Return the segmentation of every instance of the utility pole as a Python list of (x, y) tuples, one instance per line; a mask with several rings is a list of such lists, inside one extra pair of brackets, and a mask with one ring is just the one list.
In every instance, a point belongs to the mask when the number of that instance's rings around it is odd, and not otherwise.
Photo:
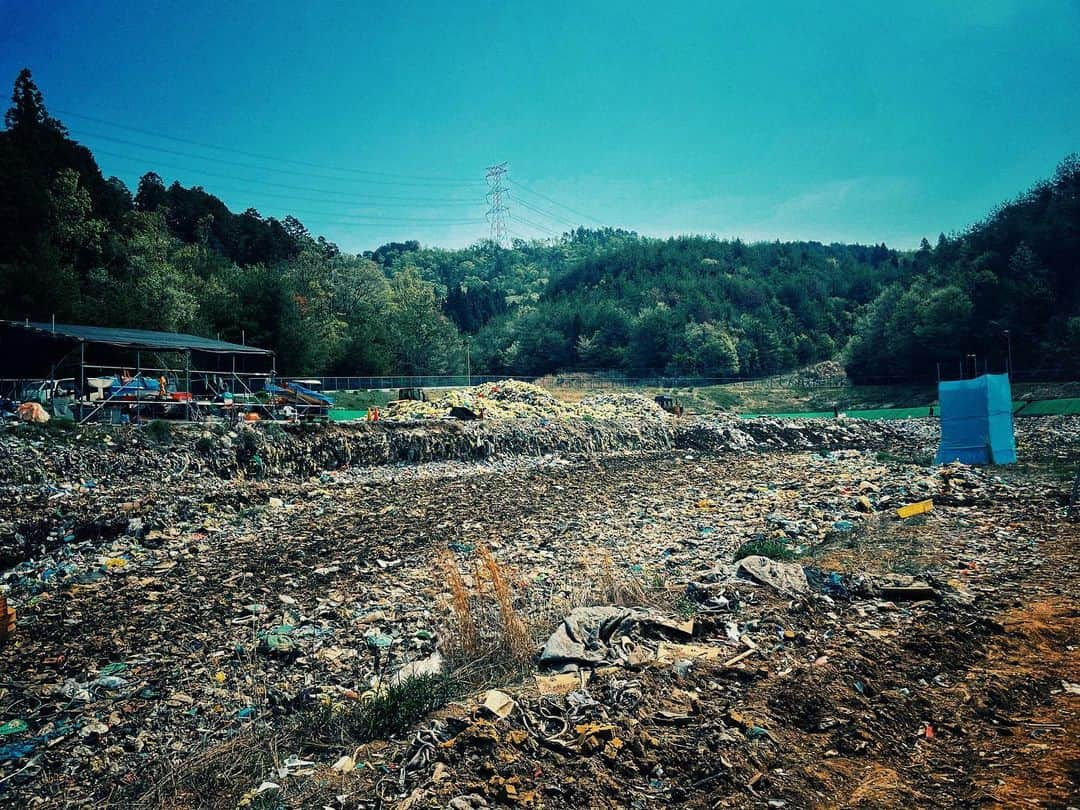
[(506, 215), (509, 209), (503, 202), (503, 198), (507, 191), (503, 183), (503, 178), (507, 171), (507, 162), (486, 167), (486, 178), (488, 185), (488, 191), (486, 195), (489, 206), (486, 214), (490, 227), (490, 239), (499, 245), (504, 246), (506, 239)]

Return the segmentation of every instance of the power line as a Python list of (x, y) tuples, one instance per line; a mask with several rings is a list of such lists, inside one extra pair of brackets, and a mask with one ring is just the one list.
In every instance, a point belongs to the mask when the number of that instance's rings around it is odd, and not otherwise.
[(192, 159), (259, 171), (271, 171), (278, 174), (287, 174), (309, 179), (354, 183), (360, 182), (370, 184), (427, 187), (432, 187), (431, 182), (421, 182), (373, 179), (345, 178), (333, 175), (314, 174), (276, 167), (270, 167), (195, 154), (188, 152), (133, 141), (96, 133), (87, 133), (77, 130), (71, 132), (82, 138), (96, 138), (114, 143)]
[(572, 228), (577, 227), (580, 223), (572, 221), (568, 219), (551, 214), (551, 213), (530, 204), (519, 198), (514, 199), (520, 205), (560, 225), (564, 225)]
[(516, 215), (510, 215), (510, 219), (516, 222), (527, 225), (541, 231), (553, 236), (558, 236), (558, 234), (547, 227)]
[(289, 163), (323, 170), (338, 171), (397, 179), (412, 180), (423, 180), (435, 183), (449, 183), (471, 185), (479, 185), (480, 181), (470, 178), (455, 178), (400, 174), (342, 167), (335, 167), (288, 158), (283, 158), (204, 142), (175, 136), (146, 129), (118, 123), (95, 117), (54, 108), (54, 112), (107, 126), (208, 149), (234, 153), (263, 160), (268, 160), (278, 163)]
[(582, 212), (565, 205), (553, 199), (522, 184), (519, 180), (511, 181), (514, 186), (526, 192), (534, 195), (570, 212), (587, 219), (602, 226), (606, 224), (599, 220)]
[(458, 226), (482, 224), (484, 219), (476, 220), (455, 220), (439, 221), (435, 220), (425, 221), (392, 221), (388, 220), (372, 221), (362, 221), (317, 220), (321, 226), (358, 227), (370, 227), (407, 226), (411, 229), (419, 229), (427, 227), (439, 227)]
[[(271, 181), (241, 177), (200, 168), (194, 168), (152, 158), (148, 159), (121, 154), (105, 150), (98, 149), (95, 153), (134, 163), (151, 162), (155, 165), (162, 166), (181, 171), (235, 181), (256, 186), (267, 186), (292, 190), (339, 196), (355, 199), (353, 192), (319, 188), (308, 186), (300, 186), (291, 184), (275, 183)], [(400, 200), (405, 199), (399, 197), (394, 199)]]
[(301, 209), (293, 209), (290, 213), (303, 214), (307, 215), (336, 217), (374, 223), (380, 222), (458, 224), (479, 224), (484, 222), (484, 218), (467, 218), (461, 217), (457, 218), (441, 217), (385, 217), (376, 215), (358, 214), (352, 214), (341, 212), (314, 212)]
[(489, 202), (487, 217), (490, 227), (490, 237), (492, 241), (501, 246), (505, 243), (506, 227), (505, 217), (509, 210), (503, 203), (503, 196), (506, 192), (505, 186), (502, 185), (504, 177), (507, 171), (507, 162), (486, 167), (486, 179), (489, 188), (486, 196)]
[[(390, 198), (351, 198), (343, 203), (354, 203), (359, 206), (369, 205), (383, 207), (422, 207), (426, 205), (433, 207), (477, 207), (476, 200), (460, 200), (444, 201), (420, 198), (404, 201), (409, 198), (388, 197)], [(291, 195), (272, 192), (259, 192), (261, 197), (306, 202), (326, 203), (326, 198)], [(239, 193), (244, 189), (226, 188), (223, 190), (233, 193)], [(220, 191), (224, 188), (219, 185), (215, 189)]]
[[(478, 207), (475, 199), (469, 200), (450, 198), (381, 196), (376, 197), (350, 196), (348, 200), (343, 200), (341, 204), (376, 205), (383, 207), (412, 207), (429, 205), (433, 207)], [(268, 197), (279, 200), (323, 203), (327, 202), (326, 197), (315, 197), (268, 191), (259, 191), (260, 197)], [(115, 153), (99, 150), (101, 154), (105, 154), (120, 160), (143, 165), (144, 159), (127, 156), (121, 156)], [(215, 189), (220, 192), (241, 193), (248, 190), (234, 186), (215, 184)], [(197, 173), (203, 170), (196, 168), (190, 168), (190, 172)], [(168, 165), (178, 168), (178, 164), (157, 163), (160, 165)], [(263, 181), (249, 181), (258, 185)]]
[[(478, 224), (485, 221), (481, 218), (418, 218), (396, 217), (377, 217), (370, 215), (355, 215), (363, 218), (370, 224), (376, 224), (380, 222), (392, 222), (422, 224)], [(338, 217), (351, 215), (337, 211), (312, 211), (308, 209), (306, 213), (322, 216), (333, 216)], [(268, 181), (250, 181), (244, 178), (232, 178), (228, 175), (216, 175), (256, 185), (282, 185), (269, 183)], [(99, 150), (103, 154), (113, 156), (123, 160), (136, 160), (122, 155), (115, 155), (107, 151)], [(341, 194), (344, 192), (337, 192), (326, 190), (306, 189), (331, 194)], [(326, 222), (323, 224), (364, 224), (358, 222), (344, 223), (332, 222)], [(355, 199), (341, 201), (341, 205), (347, 205), (351, 202), (356, 203)], [(325, 199), (311, 198), (303, 198), (324, 203)], [(214, 175), (218, 173), (201, 170), (194, 170), (197, 172), (201, 171), (206, 174)], [(302, 213), (305, 209), (293, 209), (293, 213)], [(397, 203), (397, 205), (415, 205), (412, 203)], [(159, 162), (159, 165), (176, 165)]]

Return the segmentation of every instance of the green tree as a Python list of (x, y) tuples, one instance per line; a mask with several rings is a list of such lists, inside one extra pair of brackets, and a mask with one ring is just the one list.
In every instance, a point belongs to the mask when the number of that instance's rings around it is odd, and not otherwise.
[(4, 122), (8, 130), (20, 134), (31, 133), (40, 128), (49, 129), (66, 136), (66, 130), (60, 122), (48, 114), (40, 91), (33, 80), (31, 71), (27, 68), (23, 68), (15, 80), (11, 106), (5, 114)]
[(722, 326), (709, 322), (701, 324), (691, 322), (685, 328), (683, 338), (683, 348), (674, 358), (676, 370), (691, 372), (708, 376), (732, 376), (739, 373), (739, 359), (737, 343), (728, 330)]
[(444, 374), (459, 370), (461, 354), (460, 336), (442, 312), (431, 284), (424, 282), (415, 268), (408, 267), (396, 275), (390, 283), (388, 323), (396, 370), (405, 374)]

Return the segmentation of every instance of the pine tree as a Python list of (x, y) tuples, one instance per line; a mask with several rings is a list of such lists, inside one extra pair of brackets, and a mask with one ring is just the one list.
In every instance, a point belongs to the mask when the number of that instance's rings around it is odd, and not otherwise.
[(49, 116), (45, 108), (42, 95), (32, 78), (31, 70), (24, 68), (19, 74), (15, 82), (12, 97), (12, 106), (5, 114), (5, 126), (10, 130), (16, 132), (30, 132), (42, 126), (64, 135), (68, 133), (61, 122)]

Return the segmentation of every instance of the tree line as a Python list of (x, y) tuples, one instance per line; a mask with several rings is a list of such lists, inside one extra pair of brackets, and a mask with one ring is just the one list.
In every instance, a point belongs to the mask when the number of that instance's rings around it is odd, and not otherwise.
[(396, 242), (359, 254), (348, 254), (289, 215), (280, 220), (249, 209), (236, 214), (212, 193), (145, 173), (133, 193), (116, 177), (104, 178), (90, 150), (72, 140), (63, 124), (50, 115), (28, 69), (18, 76), (0, 137), (0, 317), (190, 332), (274, 349), (283, 373), (360, 375), (453, 373), (463, 371), (466, 343), (476, 371), (532, 376), (573, 369), (757, 377), (840, 356), (854, 378), (927, 378), (939, 361), (996, 350), (1009, 329), (1017, 362), (1075, 369), (1080, 341), (1077, 275), (1080, 169), (1076, 157), (1065, 160), (1056, 174), (968, 230), (913, 251), (818, 242), (756, 243), (691, 236), (657, 240), (614, 228), (574, 229), (553, 240), (516, 241), (508, 248), (484, 240), (458, 251), (424, 246), (417, 241)]

